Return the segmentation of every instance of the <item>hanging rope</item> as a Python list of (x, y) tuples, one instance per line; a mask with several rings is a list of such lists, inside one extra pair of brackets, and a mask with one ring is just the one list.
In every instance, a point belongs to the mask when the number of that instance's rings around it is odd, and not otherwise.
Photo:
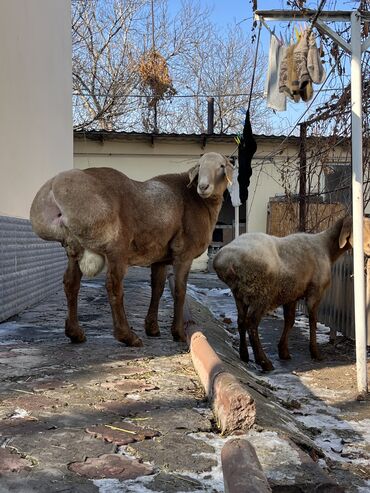
[[(262, 20), (260, 19), (257, 37), (256, 49), (253, 69), (251, 82), (249, 96), (248, 104), (246, 113), (248, 114), (250, 110), (251, 101), (255, 78), (257, 63), (258, 56), (258, 52), (260, 40), (260, 36), (262, 25)], [(230, 157), (234, 156), (237, 151), (238, 151), (239, 147), (239, 143), (230, 155)]]
[(260, 35), (262, 26), (262, 21), (260, 20), (257, 38), (256, 49), (254, 64), (251, 82), (249, 98), (247, 110), (248, 112), (250, 109), (252, 94), (254, 83), (256, 70), (257, 64), (258, 52), (260, 39)]
[(315, 24), (321, 13), (325, 5), (326, 1), (327, 0), (321, 0), (320, 4), (317, 9), (316, 13), (311, 22), (311, 24), (308, 31), (309, 35), (311, 33), (313, 28), (314, 28)]

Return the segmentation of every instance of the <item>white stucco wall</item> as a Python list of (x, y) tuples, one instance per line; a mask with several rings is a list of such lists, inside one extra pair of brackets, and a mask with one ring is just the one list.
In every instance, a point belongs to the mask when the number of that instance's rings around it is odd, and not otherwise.
[(0, 215), (28, 218), (30, 205), (35, 194), (43, 182), (59, 171), (73, 167), (72, 102), (71, 37), (70, 0), (12, 0), (1, 2), (0, 17), (0, 92), (1, 96), (0, 127)]
[(192, 143), (160, 141), (155, 142), (153, 146), (148, 142), (132, 142), (106, 141), (102, 143), (89, 140), (75, 140), (74, 149), (74, 167), (81, 169), (92, 167), (108, 166), (119, 170), (135, 180), (146, 180), (160, 174), (184, 172), (196, 163), (201, 154), (208, 152), (218, 152), (227, 155), (235, 149), (235, 145), (211, 143), (202, 148), (199, 143)]
[(281, 185), (279, 185), (279, 173), (274, 163), (267, 161), (262, 164), (255, 160), (252, 164), (253, 171), (250, 182), (247, 208), (248, 206), (248, 232), (266, 232), (267, 214), (267, 210), (269, 199), (277, 194), (282, 194), (284, 191)]

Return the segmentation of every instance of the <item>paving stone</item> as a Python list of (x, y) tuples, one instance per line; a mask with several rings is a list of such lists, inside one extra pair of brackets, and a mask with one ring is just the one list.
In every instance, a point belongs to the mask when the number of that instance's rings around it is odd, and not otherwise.
[(118, 362), (107, 363), (102, 367), (105, 368), (110, 371), (114, 369), (114, 375), (117, 376), (129, 376), (146, 374), (147, 373), (151, 371), (147, 368), (138, 366), (131, 366), (126, 364), (121, 361), (116, 361)]
[(44, 378), (30, 384), (31, 388), (32, 388), (33, 392), (41, 392), (49, 390), (54, 390), (63, 387), (68, 384), (67, 382), (62, 380), (63, 379)]
[[(122, 399), (122, 401), (116, 400), (112, 401), (100, 402), (96, 404), (96, 408), (104, 412), (111, 413), (125, 417), (134, 417), (138, 415), (143, 416), (150, 415), (162, 406), (154, 402), (150, 402), (139, 400), (126, 399)], [(151, 424), (152, 427), (156, 427), (152, 423)]]
[(192, 492), (200, 490), (203, 490), (203, 485), (198, 481), (185, 475), (176, 475), (164, 473), (158, 473), (155, 477), (151, 482), (146, 484), (146, 488), (151, 490), (155, 492), (162, 491), (166, 491), (166, 493), (188, 492)]
[(63, 404), (63, 403), (55, 399), (50, 398), (42, 395), (32, 394), (22, 394), (16, 393), (14, 398), (9, 398), (5, 400), (1, 403), (1, 407), (6, 408), (10, 413), (14, 412), (16, 408), (27, 410), (30, 414), (37, 413), (42, 410), (51, 409)]
[(50, 424), (46, 422), (27, 417), (25, 418), (15, 418), (17, 419), (7, 418), (0, 421), (0, 435), (3, 437), (13, 437), (17, 435), (28, 435), (48, 430), (50, 428)]
[(206, 432), (212, 430), (212, 424), (210, 420), (193, 409), (175, 408), (167, 408), (161, 407), (161, 408), (154, 410), (148, 414), (147, 425), (155, 429), (157, 429), (164, 434), (173, 431), (182, 431), (185, 433), (201, 431)]
[(133, 393), (139, 392), (150, 391), (158, 389), (154, 384), (147, 383), (143, 380), (134, 380), (129, 379), (125, 380), (117, 380), (109, 382), (103, 382), (100, 387), (110, 390), (112, 390), (121, 394), (126, 395)]
[(111, 478), (124, 479), (134, 479), (140, 476), (153, 474), (153, 467), (141, 463), (137, 460), (133, 460), (118, 454), (106, 454), (95, 458), (88, 458), (83, 462), (75, 462), (68, 465), (69, 470), (85, 477), (93, 479)]
[(128, 450), (145, 462), (151, 462), (155, 463), (156, 467), (163, 468), (167, 471), (172, 472), (177, 471), (182, 472), (193, 471), (198, 473), (206, 471), (210, 471), (212, 467), (218, 465), (215, 460), (204, 455), (213, 453), (215, 449), (201, 440), (196, 439), (189, 436), (177, 433), (169, 433), (149, 441), (133, 443), (128, 445)]
[(80, 408), (68, 407), (68, 412), (63, 411), (59, 414), (54, 414), (50, 416), (45, 416), (44, 418), (49, 425), (49, 429), (56, 429), (63, 430), (61, 429), (79, 428), (83, 430), (88, 426), (100, 423), (105, 423), (115, 418), (113, 414), (97, 413), (95, 409), (81, 409), (81, 405)]
[(18, 473), (23, 470), (31, 470), (32, 463), (28, 460), (23, 458), (18, 454), (6, 448), (0, 448), (0, 478), (4, 474), (11, 472), (12, 473)]
[(79, 476), (74, 473), (67, 471), (62, 474), (58, 475), (57, 471), (41, 471), (34, 470), (30, 473), (22, 474), (22, 473), (2, 475), (0, 483), (0, 493), (88, 493), (99, 493), (98, 487), (94, 485), (92, 481)]
[(102, 425), (93, 426), (86, 429), (86, 432), (92, 434), (94, 437), (103, 439), (108, 442), (113, 443), (118, 446), (127, 445), (126, 444), (153, 438), (161, 434), (157, 431), (136, 426), (128, 422), (120, 421)]
[(50, 430), (28, 436), (16, 437), (12, 441), (12, 446), (23, 454), (31, 456), (43, 465), (47, 465), (55, 467), (62, 466), (75, 461), (82, 461), (88, 456), (95, 456), (107, 453), (112, 453), (116, 450), (115, 446), (104, 441), (96, 439), (86, 433), (82, 430)]

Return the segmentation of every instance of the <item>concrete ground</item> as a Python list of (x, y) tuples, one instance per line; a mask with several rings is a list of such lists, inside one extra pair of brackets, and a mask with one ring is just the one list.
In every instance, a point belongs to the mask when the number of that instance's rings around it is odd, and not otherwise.
[[(220, 493), (224, 491), (219, 452), (228, 438), (220, 436), (196, 374), (186, 345), (172, 342), (170, 331), (173, 301), (167, 289), (159, 309), (162, 337), (151, 339), (145, 336), (143, 323), (150, 297), (149, 272), (145, 269), (132, 269), (125, 282), (125, 303), (130, 323), (144, 342), (144, 348), (126, 348), (113, 338), (110, 311), (105, 292), (103, 278), (83, 282), (80, 297), (80, 319), (87, 336), (86, 344), (72, 345), (64, 335), (65, 302), (63, 293), (57, 293), (11, 320), (0, 325), (0, 363), (1, 367), (0, 410), (0, 493), (99, 492), (205, 492)], [(333, 420), (336, 412), (350, 414), (352, 421), (364, 422), (359, 409), (368, 417), (368, 403), (355, 403), (350, 398), (351, 368), (344, 371), (341, 357), (352, 359), (351, 355), (332, 347), (330, 371), (325, 363), (312, 363), (304, 356), (307, 351), (297, 333), (292, 340), (292, 361), (267, 376), (251, 363), (249, 369), (258, 384), (269, 390), (272, 399), (285, 401), (284, 407), (311, 440), (328, 430), (320, 430), (309, 421), (310, 416), (319, 427), (323, 422), (316, 418), (321, 414)], [(370, 491), (369, 469), (355, 456), (356, 467), (349, 467), (346, 461), (336, 461), (322, 445), (329, 442), (316, 442), (324, 451), (324, 459), (311, 458), (272, 427), (258, 425), (245, 436), (255, 445), (264, 470), (274, 491)], [(213, 304), (204, 299), (202, 303), (194, 302), (199, 324), (208, 327), (207, 338), (211, 344), (217, 341), (217, 350), (238, 372), (245, 371), (236, 356), (233, 322), (226, 315), (213, 317), (206, 307)], [(198, 298), (210, 288), (221, 289), (221, 285), (213, 274), (192, 275), (190, 281), (196, 287)], [(342, 429), (342, 443), (331, 435), (325, 435), (336, 454), (355, 453), (349, 446), (348, 430)], [(272, 343), (282, 322), (277, 318), (269, 318), (262, 328), (264, 344)], [(333, 396), (332, 389), (335, 385), (345, 391), (342, 404), (332, 403), (330, 412), (325, 411), (326, 401), (319, 391), (326, 387), (329, 401)], [(309, 391), (309, 398), (289, 375), (302, 380)], [(306, 399), (320, 403), (309, 415)], [(332, 479), (337, 479), (346, 489), (336, 487)], [(230, 308), (230, 299), (219, 297)], [(332, 368), (342, 368), (334, 377)], [(358, 427), (356, 437), (361, 435)]]

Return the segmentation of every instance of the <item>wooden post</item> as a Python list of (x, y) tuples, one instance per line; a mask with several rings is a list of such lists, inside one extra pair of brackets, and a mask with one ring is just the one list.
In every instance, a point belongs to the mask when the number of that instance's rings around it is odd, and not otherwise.
[(154, 128), (153, 132), (156, 133), (158, 133), (158, 115), (157, 106), (158, 102), (156, 99), (154, 107)]
[(306, 142), (307, 138), (307, 123), (300, 123), (300, 145), (299, 156), (300, 160), (299, 165), (299, 231), (303, 232), (306, 231), (306, 213), (307, 209), (306, 207), (307, 199), (306, 192), (307, 170)]
[(370, 346), (370, 261), (368, 260), (366, 264), (366, 318), (367, 338), (367, 346)]
[(208, 106), (208, 117), (207, 134), (212, 135), (214, 132), (214, 99), (213, 97), (209, 97), (207, 100)]

